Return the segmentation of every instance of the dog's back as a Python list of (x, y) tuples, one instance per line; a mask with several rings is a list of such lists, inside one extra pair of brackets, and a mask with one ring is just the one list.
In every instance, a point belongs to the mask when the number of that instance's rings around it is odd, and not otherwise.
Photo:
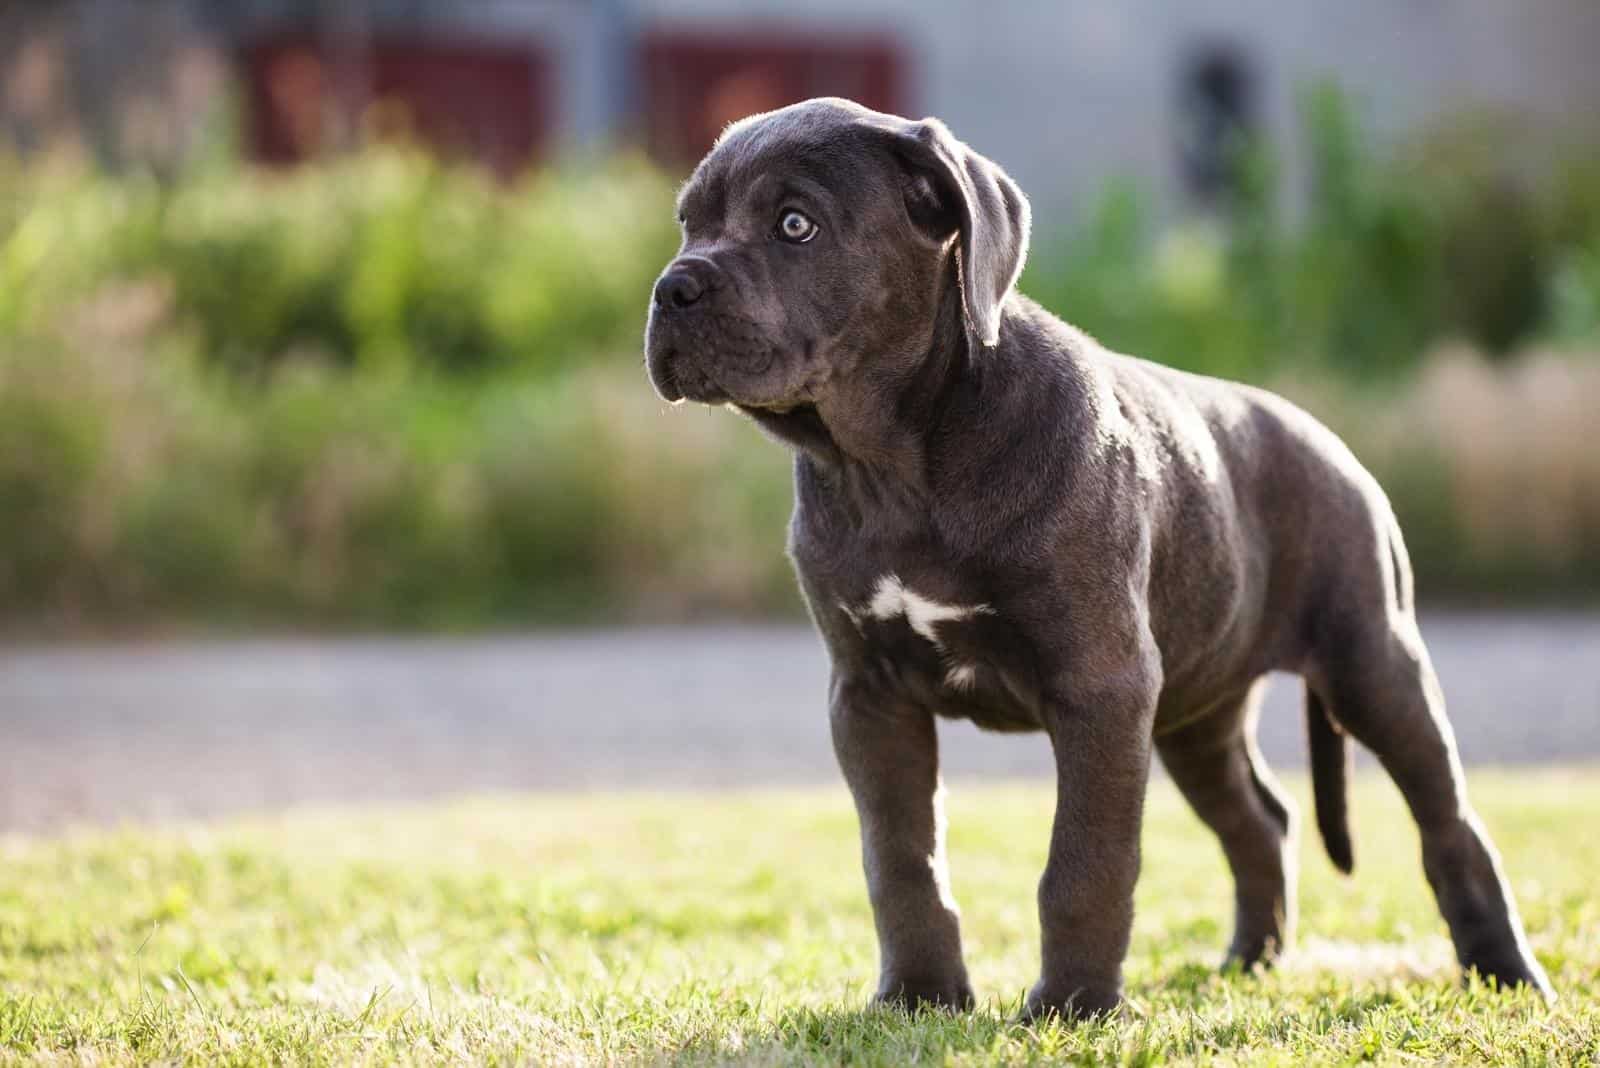
[(1153, 511), (1151, 583), (1152, 625), (1162, 650), (1168, 686), (1180, 689), (1221, 672), (1249, 679), (1269, 670), (1301, 671), (1330, 612), (1409, 610), (1409, 575), (1390, 506), (1380, 486), (1332, 431), (1286, 399), (1262, 389), (1181, 371), (1095, 346), (1087, 358), (1110, 378), (1121, 410), (1160, 458), (1162, 506)]

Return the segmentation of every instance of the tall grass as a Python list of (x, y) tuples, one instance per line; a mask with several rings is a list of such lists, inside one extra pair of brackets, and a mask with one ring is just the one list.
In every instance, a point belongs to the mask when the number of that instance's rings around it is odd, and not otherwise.
[(641, 380), (583, 371), (555, 382), (503, 375), (490, 390), (439, 379), (403, 380), (305, 367), (248, 390), (189, 360), (152, 361), (117, 352), (62, 348), (11, 355), (0, 367), (0, 609), (12, 623), (61, 627), (180, 622), (450, 627), (509, 621), (602, 618), (677, 618), (707, 611), (753, 615), (792, 605), (780, 543), (788, 496), (785, 463), (778, 450), (755, 447), (754, 431), (722, 412), (662, 412)]
[[(247, 388), (198, 359), (101, 344), (12, 352), (0, 364), (0, 601), (5, 621), (35, 629), (170, 624), (462, 627), (514, 622), (793, 615), (800, 609), (782, 550), (790, 497), (787, 455), (729, 411), (665, 407), (653, 398), (636, 367), (599, 367), (552, 378), (506, 373), (487, 385), (442, 377), (347, 374), (312, 365), (290, 368)], [(1331, 381), (1286, 380), (1279, 385), (1339, 429), (1390, 492), (1410, 544), (1424, 598), (1573, 602), (1600, 598), (1600, 457), (1586, 431), (1600, 407), (1600, 358), (1535, 353), (1504, 367), (1453, 349), (1436, 355), (1415, 378), (1380, 392)]]
[(1600, 355), (1530, 350), (1514, 361), (1495, 363), (1470, 348), (1449, 347), (1432, 352), (1415, 378), (1396, 391), (1382, 393), (1335, 382), (1284, 381), (1277, 385), (1329, 421), (1382, 481), (1399, 515), (1424, 598), (1458, 601), (1535, 600), (1572, 604), (1600, 597), (1600, 449), (1595, 448), (1591, 430), (1600, 399)]

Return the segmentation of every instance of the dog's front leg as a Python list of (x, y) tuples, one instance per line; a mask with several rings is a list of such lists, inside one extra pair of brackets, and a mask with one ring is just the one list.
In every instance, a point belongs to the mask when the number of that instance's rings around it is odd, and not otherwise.
[(829, 711), (834, 747), (859, 815), (864, 868), (880, 946), (880, 979), (876, 999), (913, 1008), (922, 1003), (964, 1009), (973, 1001), (961, 953), (958, 910), (950, 890), (944, 838), (943, 788), (939, 777), (936, 727), (930, 712), (836, 679)]
[(1071, 1020), (1111, 1010), (1121, 1001), (1122, 965), (1129, 944), (1134, 886), (1138, 875), (1141, 821), (1151, 750), (1151, 727), (1159, 686), (1142, 671), (1134, 671), (1135, 680), (1107, 692), (1064, 699), (1048, 725), (1057, 765), (1057, 803), (1047, 863), (1038, 891), (1042, 939), (1042, 976), (1028, 995), (1023, 1015), (1031, 1019), (1057, 1013)]

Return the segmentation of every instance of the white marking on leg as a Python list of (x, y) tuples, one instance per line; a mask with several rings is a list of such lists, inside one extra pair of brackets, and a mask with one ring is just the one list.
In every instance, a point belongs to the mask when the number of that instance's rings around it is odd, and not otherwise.
[(934, 849), (928, 860), (929, 866), (940, 902), (951, 913), (959, 915), (960, 910), (951, 886), (946, 846), (947, 822), (945, 803), (947, 791), (941, 776), (938, 780), (933, 799), (934, 813)]

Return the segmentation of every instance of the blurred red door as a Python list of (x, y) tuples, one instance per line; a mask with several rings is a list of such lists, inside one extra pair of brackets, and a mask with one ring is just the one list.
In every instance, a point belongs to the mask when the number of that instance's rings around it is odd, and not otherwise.
[(905, 64), (898, 42), (886, 35), (862, 35), (803, 32), (787, 25), (779, 30), (701, 31), (649, 31), (643, 37), (639, 54), (641, 106), (646, 142), (653, 155), (665, 161), (681, 164), (698, 161), (729, 121), (815, 96), (830, 95), (849, 97), (869, 107), (890, 112), (903, 112)]
[(294, 32), (249, 45), (245, 53), (251, 149), (256, 158), (268, 162), (295, 162), (336, 146), (341, 138), (331, 122), (364, 136), (413, 138), (447, 155), (477, 160), (506, 175), (538, 158), (546, 144), (550, 121), (549, 63), (541, 50), (380, 35), (364, 43), (358, 52), (333, 54), (315, 34)]

